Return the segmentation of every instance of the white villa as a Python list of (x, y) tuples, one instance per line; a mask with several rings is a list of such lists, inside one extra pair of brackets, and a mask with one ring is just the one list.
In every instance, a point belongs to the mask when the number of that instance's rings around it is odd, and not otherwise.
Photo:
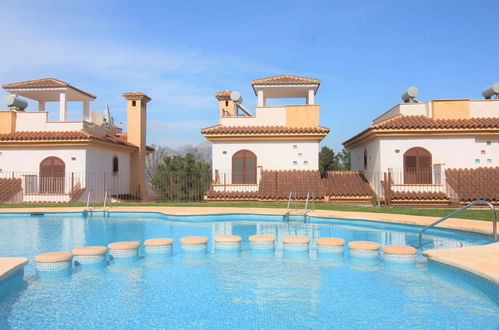
[[(5, 99), (10, 108), (0, 113), (0, 202), (73, 202), (85, 200), (90, 192), (91, 200), (102, 201), (105, 191), (117, 198), (130, 198), (145, 200), (149, 197), (145, 180), (145, 155), (153, 149), (146, 146), (146, 105), (151, 99), (143, 93), (135, 92), (122, 94), (127, 102), (127, 133), (123, 133), (121, 128), (115, 126), (108, 110), (104, 119), (97, 111), (90, 112), (90, 103), (97, 97), (65, 82), (50, 78), (6, 84), (2, 86), (9, 94)], [(46, 109), (46, 102), (57, 102), (59, 111), (56, 119)], [(80, 113), (68, 113), (68, 102), (78, 102), (82, 104)], [(27, 103), (20, 96), (38, 102), (38, 109), (25, 109)]]
[[(431, 199), (438, 195), (443, 199), (458, 195), (473, 195), (475, 199), (484, 198), (497, 201), (499, 197), (499, 112), (499, 99), (472, 100), (468, 99), (447, 99), (422, 102), (399, 104), (373, 120), (373, 124), (363, 131), (343, 143), (351, 152), (352, 170), (362, 171), (378, 195), (387, 194), (387, 189), (405, 199)], [(461, 184), (470, 177), (482, 178), (483, 182), (477, 183), (474, 179), (466, 185)], [(479, 168), (481, 176), (473, 175)]]
[[(258, 187), (263, 171), (309, 170), (316, 172), (319, 168), (318, 160), (319, 142), (328, 134), (329, 129), (319, 125), (319, 105), (315, 103), (315, 96), (320, 84), (320, 80), (289, 75), (281, 75), (252, 81), (252, 86), (258, 101), (258, 105), (254, 114), (245, 109), (229, 90), (224, 91), (214, 94), (219, 103), (220, 124), (200, 131), (212, 144), (212, 163), (214, 182), (211, 189), (219, 191), (258, 191)], [(267, 100), (275, 98), (300, 98), (304, 100), (304, 104), (273, 106), (267, 106)]]

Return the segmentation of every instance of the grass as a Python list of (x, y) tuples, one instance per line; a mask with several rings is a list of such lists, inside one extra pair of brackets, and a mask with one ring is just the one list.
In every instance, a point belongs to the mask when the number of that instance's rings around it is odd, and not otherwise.
[[(457, 209), (429, 208), (381, 207), (363, 206), (344, 204), (337, 204), (315, 203), (315, 209), (322, 210), (350, 211), (353, 212), (366, 212), (425, 216), (444, 217)], [(231, 207), (254, 208), (286, 208), (287, 202), (179, 202), (157, 203), (142, 203), (124, 202), (112, 204), (115, 206), (154, 206), (201, 207)], [(44, 207), (84, 207), (86, 203), (35, 203), (33, 204), (0, 204), (0, 208), (21, 208)], [(474, 209), (464, 211), (457, 216), (460, 218), (487, 221), (491, 221), (491, 213), (489, 209)], [(297, 209), (303, 209), (305, 205), (304, 203), (297, 203)], [(96, 206), (102, 206), (102, 203), (96, 203)], [(293, 202), (292, 207), (296, 207)]]

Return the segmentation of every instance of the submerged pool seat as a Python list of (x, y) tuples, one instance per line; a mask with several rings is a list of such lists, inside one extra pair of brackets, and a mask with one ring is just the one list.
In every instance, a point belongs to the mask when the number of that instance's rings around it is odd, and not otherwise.
[(283, 246), (283, 250), (285, 251), (289, 251), (308, 252), (309, 248), (309, 244), (311, 240), (309, 237), (305, 236), (283, 236), (282, 238)]
[(407, 263), (412, 264), (416, 262), (417, 251), (414, 247), (402, 245), (386, 245), (382, 247), (384, 261), (391, 263)]
[(215, 237), (215, 251), (218, 252), (239, 252), (240, 250), (241, 245), (242, 237), (237, 235), (220, 235)]
[(72, 267), (72, 262), (73, 254), (69, 252), (63, 251), (59, 251), (55, 252), (49, 252), (37, 255), (35, 258), (36, 266), (37, 271), (44, 272), (54, 272), (67, 270)]
[(378, 251), (380, 247), (380, 244), (376, 242), (370, 241), (352, 241), (348, 243), (348, 246), (350, 250), (350, 256), (357, 257), (377, 257), (378, 255)]
[(185, 236), (180, 239), (181, 247), (182, 251), (189, 252), (206, 252), (207, 248), (208, 238), (204, 236)]
[(276, 240), (275, 236), (271, 235), (253, 235), (248, 237), (250, 250), (253, 253), (273, 253), (275, 249), (275, 240)]
[(174, 241), (173, 239), (169, 238), (153, 238), (144, 241), (145, 250), (146, 254), (163, 255), (171, 255), (172, 253), (172, 245)]
[(89, 264), (103, 264), (106, 260), (107, 248), (104, 246), (88, 246), (84, 247), (74, 248), (72, 252), (73, 254), (75, 263), (84, 265)]
[(344, 252), (344, 248), (345, 240), (341, 238), (329, 237), (321, 237), (316, 239), (317, 252), (320, 254), (343, 254)]
[(117, 259), (122, 258), (131, 258), (138, 257), (140, 244), (138, 241), (122, 241), (120, 242), (116, 242), (108, 244), (109, 252), (110, 256)]

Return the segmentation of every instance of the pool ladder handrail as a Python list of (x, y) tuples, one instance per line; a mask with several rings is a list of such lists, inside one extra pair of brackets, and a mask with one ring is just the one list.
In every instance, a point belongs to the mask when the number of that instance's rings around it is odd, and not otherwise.
[(297, 209), (297, 202), (296, 191), (292, 190), (290, 190), (287, 206), (286, 210), (286, 214), (289, 214), (291, 211), (290, 206), (293, 195), (294, 193), (295, 201), (295, 208), (293, 209)]
[(90, 212), (91, 215), (92, 213), (92, 208), (95, 206), (91, 207), (90, 206), (90, 200), (93, 190), (91, 187), (88, 191), (87, 195), (87, 199), (86, 206), (84, 210), (84, 212)]
[(304, 215), (305, 215), (309, 212), (308, 207), (309, 202), (310, 198), (311, 198), (313, 210), (315, 211), (315, 203), (314, 199), (313, 190), (308, 190), (307, 192), (307, 196), (304, 211)]
[[(103, 207), (103, 211), (105, 218), (108, 214), (109, 216), (109, 211), (106, 210), (108, 195), (110, 198), (110, 191), (108, 188), (105, 192)], [(111, 203), (111, 198), (110, 200), (110, 205)]]
[(497, 240), (497, 224), (496, 211), (494, 206), (490, 202), (483, 200), (476, 200), (446, 216), (435, 222), (423, 228), (419, 233), (419, 243), (418, 248), (421, 249), (422, 247), (422, 235), (424, 231), (435, 226), (440, 223), (456, 215), (469, 208), (478, 204), (483, 204), (488, 206), (491, 210), (493, 225), (493, 241), (496, 242)]

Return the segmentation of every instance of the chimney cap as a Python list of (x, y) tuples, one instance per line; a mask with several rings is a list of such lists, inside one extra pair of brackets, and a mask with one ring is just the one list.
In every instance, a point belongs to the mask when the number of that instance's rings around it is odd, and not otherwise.
[(152, 100), (151, 99), (147, 94), (141, 92), (135, 91), (136, 92), (123, 93), (122, 95), (125, 99), (130, 100), (138, 100), (142, 101), (146, 103)]
[(231, 100), (230, 95), (231, 95), (231, 91), (229, 90), (224, 90), (226, 91), (222, 91), (215, 94), (215, 97), (220, 101)]

